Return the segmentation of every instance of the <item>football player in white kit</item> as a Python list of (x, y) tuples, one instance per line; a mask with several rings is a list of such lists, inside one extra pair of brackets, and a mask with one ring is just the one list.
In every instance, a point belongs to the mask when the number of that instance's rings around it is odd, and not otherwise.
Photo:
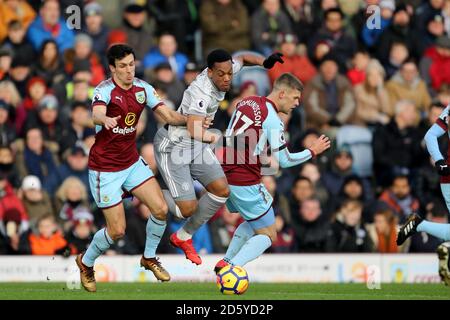
[[(223, 101), (226, 93), (231, 87), (233, 75), (241, 70), (244, 65), (260, 65), (268, 69), (272, 68), (277, 62), (283, 63), (281, 53), (275, 53), (266, 58), (252, 54), (243, 54), (233, 58), (227, 51), (220, 49), (216, 49), (207, 56), (207, 67), (196, 78), (184, 92), (182, 102), (177, 111), (187, 116), (187, 126), (176, 126), (168, 125), (158, 130), (154, 140), (156, 163), (169, 190), (162, 191), (171, 212), (179, 218), (187, 219), (185, 225), (169, 237), (172, 245), (184, 251), (186, 258), (198, 265), (202, 262), (192, 243), (192, 235), (224, 205), (230, 193), (227, 181), (222, 168), (209, 145), (218, 141), (221, 136), (203, 128), (205, 121), (212, 121), (221, 101)], [(197, 201), (193, 180), (198, 180), (205, 188), (207, 192)]]

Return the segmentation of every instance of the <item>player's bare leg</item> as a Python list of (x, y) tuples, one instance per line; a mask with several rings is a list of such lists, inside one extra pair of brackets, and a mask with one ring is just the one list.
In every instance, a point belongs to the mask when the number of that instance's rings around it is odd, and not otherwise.
[[(192, 243), (192, 235), (218, 211), (225, 203), (228, 198), (230, 192), (226, 178), (224, 177), (207, 184), (206, 188), (207, 192), (199, 199), (195, 212), (191, 213), (194, 206), (188, 207), (190, 215), (190, 217), (182, 228), (175, 233), (171, 235), (170, 240), (173, 245), (183, 250), (187, 259), (198, 265), (202, 262)], [(185, 209), (187, 203), (184, 201), (178, 201), (177, 204), (180, 208), (180, 209), (183, 214), (183, 206)]]
[(76, 263), (80, 270), (80, 279), (81, 283), (86, 290), (90, 292), (96, 292), (96, 282), (94, 272), (94, 265), (95, 259), (105, 252), (113, 243), (124, 236), (126, 226), (124, 209), (122, 203), (119, 203), (118, 205), (102, 210), (106, 220), (107, 227), (100, 230), (95, 234), (93, 239), (86, 252), (79, 254), (76, 258)]
[(166, 269), (161, 264), (158, 258), (156, 258), (156, 250), (166, 227), (166, 224), (168, 208), (159, 185), (155, 179), (150, 179), (132, 191), (133, 195), (135, 196), (150, 209), (151, 215), (148, 220), (146, 234), (147, 232), (147, 237), (145, 251), (140, 261), (141, 266), (148, 270), (152, 271), (157, 279), (163, 281), (170, 281), (170, 275)]

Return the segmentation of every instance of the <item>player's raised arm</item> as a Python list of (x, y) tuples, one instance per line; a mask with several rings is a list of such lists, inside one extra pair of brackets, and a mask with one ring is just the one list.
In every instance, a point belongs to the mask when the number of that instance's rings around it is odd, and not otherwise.
[(175, 125), (173, 126), (182, 125), (186, 125), (187, 117), (171, 109), (164, 104), (158, 106), (158, 108), (154, 109), (155, 113), (157, 113), (164, 121), (170, 125)]
[(266, 58), (262, 57), (259, 55), (249, 53), (245, 53), (237, 55), (237, 56), (233, 59), (238, 61), (243, 66), (252, 66), (257, 65), (262, 66), (267, 69), (271, 69), (277, 62), (280, 63), (284, 63), (283, 59), (282, 58), (283, 54), (276, 52), (278, 53), (273, 53), (273, 54)]
[(329, 148), (331, 144), (329, 138), (324, 135), (320, 137), (307, 149), (301, 152), (295, 153), (289, 153), (284, 136), (284, 126), (277, 113), (289, 114), (299, 103), (303, 89), (303, 84), (293, 75), (289, 73), (285, 73), (276, 79), (272, 91), (268, 97), (268, 101), (273, 105), (269, 110), (267, 118), (263, 124), (263, 131), (272, 149), (274, 155), (282, 168), (291, 167), (302, 163), (320, 154)]

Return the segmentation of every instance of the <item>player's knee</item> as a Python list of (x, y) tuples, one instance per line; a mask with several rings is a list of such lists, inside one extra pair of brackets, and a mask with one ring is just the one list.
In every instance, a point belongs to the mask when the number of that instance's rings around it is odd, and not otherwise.
[(192, 216), (196, 211), (198, 207), (198, 204), (196, 203), (191, 204), (193, 205), (188, 206), (184, 206), (180, 207), (180, 211), (184, 218), (188, 218)]
[(164, 201), (156, 210), (155, 208), (152, 212), (152, 215), (157, 219), (162, 221), (167, 220), (168, 207), (166, 203)]
[(230, 194), (230, 190), (228, 186), (226, 184), (225, 186), (218, 190), (215, 194), (216, 196), (224, 198), (229, 198)]

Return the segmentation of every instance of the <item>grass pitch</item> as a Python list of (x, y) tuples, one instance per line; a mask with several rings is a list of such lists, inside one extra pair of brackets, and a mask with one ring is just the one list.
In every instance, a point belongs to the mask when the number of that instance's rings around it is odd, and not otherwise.
[(97, 293), (89, 293), (82, 290), (69, 290), (64, 283), (4, 283), (0, 284), (0, 300), (450, 300), (450, 288), (442, 284), (381, 284), (381, 289), (368, 290), (365, 284), (340, 284), (280, 283), (275, 284), (251, 283), (246, 293), (240, 296), (230, 296), (222, 295), (214, 283), (180, 283), (176, 282), (168, 283), (97, 283)]

